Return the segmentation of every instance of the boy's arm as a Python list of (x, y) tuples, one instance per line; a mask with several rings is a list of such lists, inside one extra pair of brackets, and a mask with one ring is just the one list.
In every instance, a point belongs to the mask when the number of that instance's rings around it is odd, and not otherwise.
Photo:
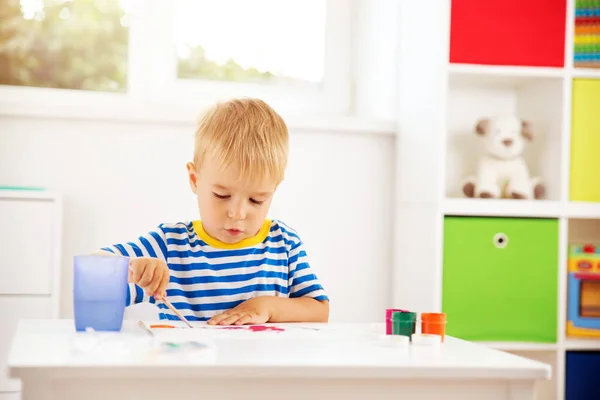
[(133, 258), (141, 257), (156, 258), (160, 259), (166, 262), (167, 255), (166, 242), (166, 236), (165, 232), (162, 228), (162, 226), (158, 226), (156, 229), (138, 237), (137, 239), (132, 241), (106, 246), (96, 251), (97, 254), (113, 254)]
[(274, 298), (271, 305), (271, 311), (270, 322), (294, 322), (298, 321), (307, 322), (327, 322), (329, 317), (329, 299), (324, 289), (309, 262), (308, 257), (303, 243), (301, 240), (291, 247), (289, 254), (289, 271), (288, 286), (290, 289), (289, 298)]
[[(160, 259), (166, 262), (167, 254), (165, 233), (161, 225), (154, 230), (140, 236), (135, 240), (129, 242), (110, 245), (97, 250), (90, 254), (121, 256), (132, 258), (155, 258)], [(141, 287), (133, 283), (129, 283), (129, 290), (127, 298), (127, 306), (139, 303), (146, 302), (154, 303), (155, 301), (152, 297), (147, 295)]]
[(207, 324), (232, 325), (255, 324), (269, 322), (328, 322), (329, 312), (329, 300), (319, 300), (309, 297), (289, 298), (273, 296), (259, 296), (245, 301), (232, 309), (212, 317)]
[(316, 300), (315, 298), (307, 297), (291, 298), (273, 297), (269, 299), (270, 301), (271, 315), (268, 322), (280, 323), (287, 322), (328, 322), (329, 316), (329, 300)]

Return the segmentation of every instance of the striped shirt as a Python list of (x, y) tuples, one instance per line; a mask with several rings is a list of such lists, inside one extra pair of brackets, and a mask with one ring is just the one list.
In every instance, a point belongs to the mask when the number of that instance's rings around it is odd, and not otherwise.
[[(267, 220), (256, 236), (245, 239), (235, 244), (223, 243), (209, 236), (204, 230), (200, 221), (181, 222), (160, 225), (154, 230), (130, 242), (111, 245), (101, 249), (126, 257), (150, 257), (162, 259), (170, 269), (170, 281), (166, 290), (167, 298), (188, 319), (194, 321), (206, 321), (215, 315), (228, 310), (251, 298), (259, 296), (299, 297), (306, 296), (321, 300), (330, 300), (311, 267), (302, 241), (294, 230), (278, 220)], [(143, 302), (155, 303), (155, 299), (147, 294), (136, 284), (130, 283), (127, 298), (127, 306)], [(158, 305), (161, 319), (177, 320), (176, 315), (161, 301)]]

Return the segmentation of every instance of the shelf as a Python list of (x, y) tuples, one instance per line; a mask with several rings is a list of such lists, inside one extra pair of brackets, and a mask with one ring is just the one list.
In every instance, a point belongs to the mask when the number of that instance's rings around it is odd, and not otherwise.
[[(563, 347), (555, 343), (539, 343), (517, 342), (475, 342), (475, 343), (498, 350), (507, 351), (529, 351), (533, 352), (550, 351), (556, 351)], [(593, 339), (567, 339), (564, 345), (564, 350), (596, 350), (600, 351), (600, 339), (595, 340)]]
[[(577, 220), (581, 219), (600, 220), (600, 203), (576, 202), (569, 202), (565, 210), (559, 201), (533, 200), (491, 199), (455, 198), (445, 198), (443, 205), (443, 215), (466, 216), (514, 217), (533, 218), (554, 218), (565, 217)], [(596, 224), (600, 225), (600, 221), (591, 223), (595, 226)]]
[(600, 203), (582, 202), (569, 202), (567, 208), (567, 216), (571, 218), (590, 219), (600, 219)]
[(445, 215), (466, 216), (530, 217), (545, 218), (558, 218), (561, 214), (561, 209), (559, 201), (531, 200), (493, 199), (483, 199), (457, 198), (455, 199), (445, 199), (444, 204), (443, 211)]
[(566, 350), (600, 350), (600, 339), (595, 340), (593, 339), (584, 339), (568, 338), (565, 343)]
[(565, 341), (564, 346), (554, 343), (514, 342), (493, 342), (475, 341), (475, 343), (498, 350), (507, 351), (529, 351), (533, 352), (556, 351), (562, 348), (566, 350), (596, 350), (600, 351), (600, 339), (582, 339), (570, 338)]
[(600, 79), (600, 68), (594, 69), (596, 68), (574, 68), (572, 74), (573, 78), (585, 78)]
[(475, 342), (477, 343), (497, 350), (508, 351), (555, 351), (558, 349), (558, 345), (555, 343), (540, 343), (518, 342)]
[(516, 85), (531, 81), (532, 78), (561, 78), (565, 76), (565, 71), (563, 68), (549, 67), (508, 66), (496, 66), (481, 64), (462, 64), (449, 64), (448, 71), (453, 82), (466, 81), (485, 83), (493, 83), (501, 85)]
[[(559, 72), (552, 69), (537, 68), (454, 66), (449, 76), (447, 95), (447, 131), (445, 168), (446, 180), (446, 198), (464, 198), (462, 187), (465, 179), (476, 175), (478, 162), (486, 153), (485, 147), (489, 134), (477, 134), (475, 128), (482, 119), (503, 115), (514, 116), (530, 124), (533, 137), (531, 141), (520, 137), (524, 142), (524, 149), (522, 153), (531, 176), (539, 177), (546, 188), (545, 200), (559, 200), (561, 187), (560, 178), (563, 130), (563, 88), (564, 78)], [(546, 71), (538, 75), (534, 74), (533, 69), (537, 72)]]

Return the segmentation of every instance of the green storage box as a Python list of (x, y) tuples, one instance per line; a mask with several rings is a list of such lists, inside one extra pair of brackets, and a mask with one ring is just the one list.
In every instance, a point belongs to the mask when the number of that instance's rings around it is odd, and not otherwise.
[(554, 219), (475, 217), (446, 217), (444, 225), (443, 284), (442, 303), (443, 311), (448, 315), (447, 334), (467, 340), (480, 341), (513, 341), (554, 343), (557, 339), (558, 221)]

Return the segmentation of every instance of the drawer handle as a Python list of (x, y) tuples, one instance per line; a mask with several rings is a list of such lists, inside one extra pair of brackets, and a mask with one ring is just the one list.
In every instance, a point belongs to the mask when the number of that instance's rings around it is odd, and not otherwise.
[(496, 248), (503, 248), (507, 246), (508, 242), (508, 238), (506, 234), (502, 233), (497, 233), (494, 237), (493, 242)]

